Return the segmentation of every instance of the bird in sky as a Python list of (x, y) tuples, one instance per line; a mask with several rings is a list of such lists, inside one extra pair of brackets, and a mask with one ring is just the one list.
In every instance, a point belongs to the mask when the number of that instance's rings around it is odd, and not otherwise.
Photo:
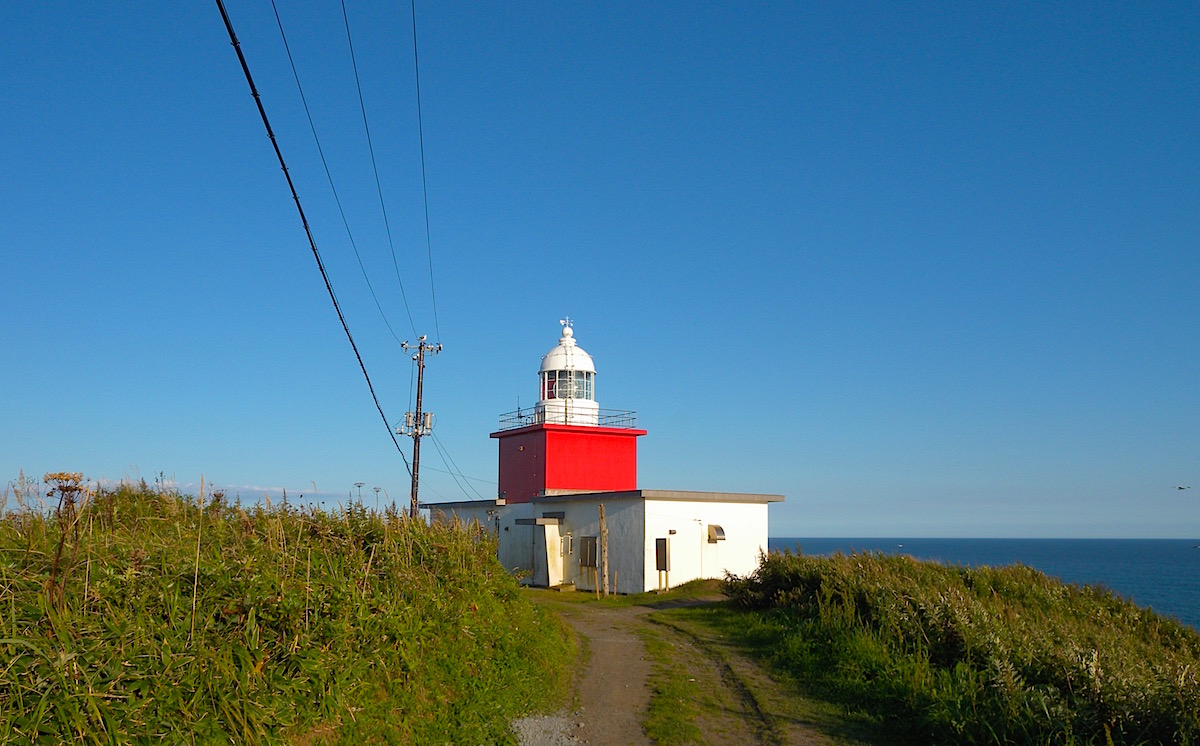
[(1176, 488), (1178, 490), (1183, 490), (1190, 489), (1190, 485), (1177, 485)]

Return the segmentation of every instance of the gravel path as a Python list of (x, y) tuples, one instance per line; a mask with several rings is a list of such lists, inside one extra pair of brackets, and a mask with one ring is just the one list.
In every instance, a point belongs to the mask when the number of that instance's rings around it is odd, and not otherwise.
[(513, 722), (512, 727), (520, 746), (573, 746), (581, 742), (569, 733), (577, 719), (563, 715), (552, 715), (550, 716), (536, 716), (519, 719)]
[(650, 671), (643, 642), (636, 632), (649, 610), (641, 607), (627, 608), (555, 604), (554, 608), (577, 633), (585, 650), (586, 663), (576, 677), (576, 711), (549, 716), (525, 718), (514, 723), (513, 727), (521, 746), (555, 746), (575, 744), (594, 746), (638, 746), (651, 744), (641, 727), (650, 698), (647, 682)]

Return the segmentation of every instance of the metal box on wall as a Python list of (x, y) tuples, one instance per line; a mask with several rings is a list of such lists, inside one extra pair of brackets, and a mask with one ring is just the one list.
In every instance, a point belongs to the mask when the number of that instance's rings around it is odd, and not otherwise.
[(594, 536), (581, 536), (579, 547), (580, 566), (594, 568), (598, 566), (598, 537)]

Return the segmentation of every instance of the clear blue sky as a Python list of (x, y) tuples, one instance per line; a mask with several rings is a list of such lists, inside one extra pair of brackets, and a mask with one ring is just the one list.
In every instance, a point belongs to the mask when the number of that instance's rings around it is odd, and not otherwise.
[[(536, 367), (570, 314), (579, 344), (595, 357), (600, 406), (639, 410), (641, 487), (785, 493), (771, 515), (772, 535), (1200, 537), (1200, 9), (1196, 3), (879, 4), (741, 3), (417, 3), (435, 317), (425, 239), (409, 7), (347, 0), (349, 20), (397, 260), (385, 233), (338, 3), (286, 3), (280, 14), (362, 263), (397, 338), (426, 333), (446, 349), (427, 366), (426, 408), (436, 412), (438, 440), (482, 495), (494, 495), (496, 415), (536, 400)], [(193, 492), (201, 477), (247, 499), (288, 494), (342, 499), (358, 480), (407, 500), (408, 479), (335, 316), (215, 4), (46, 2), (0, 6), (0, 215), (0, 479), (77, 469), (98, 480), (166, 476)], [(269, 2), (229, 0), (229, 10), (353, 333), (391, 420), (411, 407), (411, 367), (372, 301), (320, 163)], [(432, 442), (424, 443), (423, 498), (471, 498), (453, 481)], [(414, 321), (403, 310), (397, 267)]]

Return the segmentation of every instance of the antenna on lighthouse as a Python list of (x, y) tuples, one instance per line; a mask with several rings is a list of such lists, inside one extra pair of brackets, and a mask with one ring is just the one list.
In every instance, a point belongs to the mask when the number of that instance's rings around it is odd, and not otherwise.
[(419, 517), (419, 502), (418, 498), (420, 437), (432, 433), (433, 414), (422, 411), (424, 357), (426, 352), (431, 352), (435, 355), (441, 351), (442, 344), (430, 345), (426, 343), (427, 335), (420, 335), (417, 345), (410, 345), (406, 340), (400, 345), (405, 351), (416, 350), (412, 357), (418, 368), (416, 403), (415, 412), (405, 412), (405, 426), (396, 429), (398, 435), (413, 437), (413, 453), (410, 518)]

